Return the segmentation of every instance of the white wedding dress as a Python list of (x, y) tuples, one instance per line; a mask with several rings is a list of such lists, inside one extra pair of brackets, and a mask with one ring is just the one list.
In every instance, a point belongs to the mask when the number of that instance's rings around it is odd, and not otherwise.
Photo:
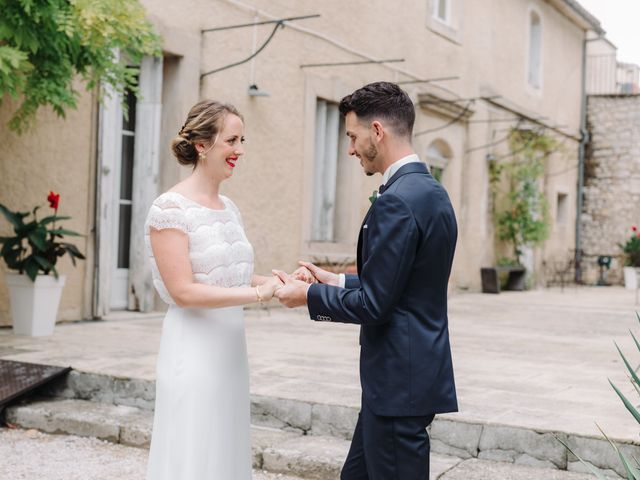
[(181, 308), (175, 304), (162, 281), (150, 247), (149, 228), (159, 229), (172, 228), (185, 232), (189, 239), (189, 254), (195, 282), (225, 287), (249, 286), (253, 272), (253, 250), (245, 235), (239, 211), (233, 202), (226, 197), (221, 196), (225, 206), (223, 210), (209, 209), (175, 192), (166, 192), (154, 201), (145, 224), (145, 236), (148, 254), (151, 258), (153, 282), (160, 296), (170, 306), (164, 320), (157, 366), (155, 414), (146, 480), (251, 480), (250, 410), (248, 366), (242, 307), (218, 308)]

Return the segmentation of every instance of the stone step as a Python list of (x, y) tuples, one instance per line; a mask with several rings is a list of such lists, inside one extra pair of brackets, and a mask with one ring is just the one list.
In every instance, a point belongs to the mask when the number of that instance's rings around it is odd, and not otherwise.
[[(67, 480), (76, 479), (107, 480), (139, 480), (145, 477), (147, 462), (147, 450), (111, 443), (93, 438), (56, 434), (47, 434), (31, 429), (27, 430), (0, 428), (0, 480), (27, 479)], [(435, 454), (432, 458), (432, 468), (435, 460), (442, 466), (438, 469), (432, 469), (431, 479), (439, 480), (593, 480), (593, 475), (579, 474), (558, 470), (542, 469), (511, 464), (474, 459), (461, 461), (454, 459), (458, 464), (450, 462), (446, 464)], [(302, 480), (301, 477), (259, 470), (253, 470), (252, 480)]]
[[(30, 479), (63, 480), (140, 480), (145, 478), (148, 458), (148, 450), (116, 444), (94, 438), (59, 434), (46, 434), (33, 429), (0, 428), (0, 480)], [(302, 478), (259, 470), (253, 470), (252, 480), (302, 480)]]
[[(558, 442), (558, 438), (569, 445), (573, 451), (602, 471), (625, 475), (624, 470), (616, 453), (605, 439), (564, 432), (544, 431), (525, 427), (465, 421), (459, 420), (453, 415), (438, 415), (430, 428), (432, 452), (467, 459), (475, 458), (548, 468), (585, 472), (585, 467)], [(256, 395), (251, 395), (252, 424), (312, 436), (329, 436), (350, 440), (357, 419), (358, 409), (351, 407)], [(73, 371), (65, 378), (60, 380), (46, 390), (45, 395), (70, 399), (79, 399), (138, 408), (149, 411), (153, 409), (155, 394), (154, 381), (131, 378), (124, 378), (77, 371)], [(629, 458), (640, 458), (640, 442), (619, 441), (621, 448)]]
[[(148, 448), (150, 441), (153, 412), (135, 407), (100, 403), (74, 399), (48, 399), (10, 407), (6, 411), (6, 421), (10, 424), (26, 429), (34, 429), (42, 432), (95, 438), (115, 443), (142, 448)], [(252, 440), (253, 467), (270, 472), (299, 476), (303, 478), (321, 480), (338, 478), (340, 470), (348, 452), (350, 441), (330, 436), (304, 435), (297, 432), (253, 425), (251, 434)], [(432, 479), (450, 469), (462, 460), (458, 458), (432, 454)]]

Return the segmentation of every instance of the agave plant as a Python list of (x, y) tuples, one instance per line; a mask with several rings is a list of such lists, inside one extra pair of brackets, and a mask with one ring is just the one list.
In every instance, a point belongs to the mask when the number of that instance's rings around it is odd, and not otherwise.
[[(605, 433), (598, 425), (599, 430), (611, 445), (618, 455), (626, 473), (627, 480), (640, 480), (640, 462), (636, 459), (630, 460), (622, 451)], [(614, 343), (630, 375), (630, 381), (639, 397), (640, 395), (640, 378), (623, 353), (615, 341)], [(627, 409), (640, 425), (640, 412), (610, 379), (608, 379), (609, 383), (620, 398)], [(599, 480), (606, 480), (608, 479), (589, 463), (584, 460), (572, 450), (565, 442), (558, 438), (559, 442), (591, 471)], [(640, 351), (640, 343), (630, 330), (630, 333), (638, 350)], [(639, 323), (640, 321), (640, 314), (636, 313)]]

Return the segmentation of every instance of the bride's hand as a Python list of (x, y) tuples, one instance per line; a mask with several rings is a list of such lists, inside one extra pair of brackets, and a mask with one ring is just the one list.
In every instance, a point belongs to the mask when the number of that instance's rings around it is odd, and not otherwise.
[(318, 281), (310, 270), (306, 266), (301, 266), (290, 275), (295, 279), (303, 281), (306, 283), (311, 284), (318, 283)]
[(263, 301), (270, 301), (273, 297), (276, 290), (280, 288), (284, 285), (282, 281), (276, 276), (273, 276), (263, 284), (259, 285), (259, 289), (260, 295)]

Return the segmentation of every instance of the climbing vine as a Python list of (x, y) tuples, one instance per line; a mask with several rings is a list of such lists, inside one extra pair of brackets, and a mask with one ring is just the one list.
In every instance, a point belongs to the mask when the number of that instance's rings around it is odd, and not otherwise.
[(548, 204), (541, 186), (545, 168), (545, 160), (550, 154), (559, 149), (559, 144), (555, 139), (534, 130), (513, 129), (509, 136), (510, 153), (505, 162), (490, 161), (489, 173), (492, 205), (498, 239), (505, 242), (509, 245), (512, 257), (510, 263), (521, 264), (524, 247), (539, 244), (548, 237), (549, 223)]

